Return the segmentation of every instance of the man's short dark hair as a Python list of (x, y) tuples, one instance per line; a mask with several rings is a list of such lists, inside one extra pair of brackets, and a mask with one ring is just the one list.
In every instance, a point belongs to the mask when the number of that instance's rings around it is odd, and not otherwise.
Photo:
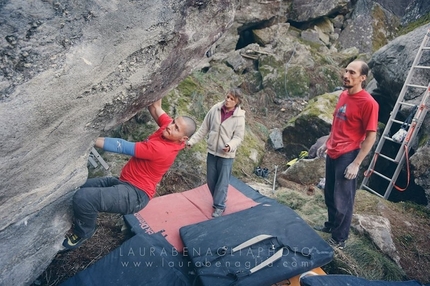
[(363, 60), (361, 63), (362, 63), (361, 68), (361, 75), (363, 75), (368, 76), (369, 70), (369, 66), (368, 68), (367, 62), (366, 64)]
[[(369, 72), (369, 67), (366, 62), (365, 62), (361, 60), (356, 60), (361, 63), (361, 68), (360, 75), (365, 75), (367, 79)], [(367, 85), (367, 80), (365, 80), (361, 83), (361, 87), (364, 89)]]

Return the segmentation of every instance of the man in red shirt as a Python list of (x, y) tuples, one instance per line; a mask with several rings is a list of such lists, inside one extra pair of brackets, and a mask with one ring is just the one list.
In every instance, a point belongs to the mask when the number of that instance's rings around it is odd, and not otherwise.
[(179, 151), (183, 149), (187, 140), (196, 131), (196, 123), (190, 117), (180, 116), (173, 120), (161, 108), (161, 99), (147, 107), (150, 113), (160, 128), (144, 141), (135, 143), (117, 138), (97, 138), (95, 146), (108, 151), (132, 156), (123, 168), (119, 178), (113, 177), (93, 178), (87, 180), (85, 184), (78, 189), (73, 197), (74, 225), (72, 234), (67, 236), (62, 244), (68, 250), (79, 247), (83, 242), (94, 234), (96, 227), (97, 212), (106, 212), (128, 214), (137, 212), (143, 208), (155, 194), (156, 186), (173, 163)]
[(327, 241), (333, 246), (342, 250), (349, 235), (349, 230), (352, 218), (356, 187), (356, 178), (360, 165), (371, 149), (376, 139), (379, 106), (370, 94), (363, 89), (369, 69), (365, 62), (356, 60), (350, 63), (343, 74), (343, 86), (345, 90), (341, 93), (334, 112), (331, 131), (327, 140), (317, 151), (318, 156), (322, 156), (326, 151), (326, 177), (324, 190), (325, 202), (328, 209), (328, 220), (323, 227), (316, 227), (317, 230), (329, 233), (333, 236)]

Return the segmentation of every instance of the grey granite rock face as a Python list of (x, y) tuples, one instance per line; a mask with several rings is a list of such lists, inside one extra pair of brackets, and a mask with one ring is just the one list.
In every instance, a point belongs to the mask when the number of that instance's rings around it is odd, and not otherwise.
[(296, 22), (302, 22), (311, 20), (319, 18), (323, 16), (335, 14), (340, 12), (344, 12), (348, 7), (351, 1), (349, 0), (322, 0), (318, 1), (310, 0), (293, 0), (291, 6), (290, 19)]
[[(282, 54), (280, 47), (287, 52), (283, 62), (292, 58), (299, 65), (311, 68), (315, 64), (307, 47), (293, 42), (293, 36), (279, 37), (278, 33), (286, 36), (289, 29), (285, 21), (308, 21), (340, 13), (333, 22), (335, 33), (329, 34), (331, 44), (351, 42), (355, 47), (341, 51), (355, 50), (347, 60), (357, 57), (359, 44), (364, 51), (370, 50), (366, 42), (356, 40), (363, 36), (354, 27), (365, 10), (368, 0), (350, 1), (291, 1), (295, 4), (291, 8), (283, 1), (226, 1), (222, 0), (206, 1), (143, 0), (125, 1), (41, 1), (7, 0), (0, 3), (0, 172), (0, 258), (0, 285), (28, 285), (43, 271), (60, 247), (64, 234), (70, 226), (70, 198), (74, 190), (87, 179), (87, 162), (89, 150), (100, 133), (132, 117), (136, 112), (167, 93), (191, 71), (203, 62), (208, 50), (227, 53), (235, 49), (240, 32), (257, 24), (261, 33), (267, 26), (274, 25), (275, 29), (266, 35), (271, 44), (275, 34), (278, 46), (271, 49)], [(406, 69), (399, 68), (410, 63), (418, 42), (403, 38), (386, 46), (372, 58), (375, 77), (378, 81), (378, 89), (388, 96), (395, 96), (404, 80)], [(293, 137), (299, 138), (309, 146), (319, 137), (328, 133), (330, 121), (325, 118), (299, 118), (294, 129), (290, 126), (283, 132), (284, 142), (295, 142)], [(239, 72), (249, 68), (236, 54), (226, 62)], [(306, 147), (301, 144), (291, 144), (286, 147), (295, 156)], [(423, 187), (428, 188), (428, 172), (422, 172)], [(253, 89), (259, 91), (262, 79), (259, 73)], [(379, 0), (379, 5), (386, 10), (386, 1)], [(419, 0), (408, 0), (417, 3), (419, 10), (423, 10)], [(260, 72), (252, 70), (248, 75)], [(223, 41), (216, 41), (226, 35)], [(415, 39), (421, 41), (421, 35)]]
[[(381, 118), (382, 122), (386, 122), (394, 104), (396, 101), (411, 68), (417, 54), (419, 48), (424, 38), (424, 36), (430, 27), (430, 23), (422, 26), (407, 34), (399, 37), (395, 39), (385, 46), (380, 49), (372, 55), (369, 65), (377, 82), (377, 92), (379, 97), (384, 99), (384, 104), (380, 104), (381, 111), (387, 114)], [(430, 71), (423, 69), (413, 75), (412, 83), (425, 83), (430, 76)], [(405, 95), (405, 100), (418, 103), (422, 94), (422, 90), (416, 89)], [(430, 54), (427, 50), (422, 55), (420, 64), (430, 66)], [(423, 128), (429, 125), (423, 124)]]
[(60, 247), (64, 234), (70, 226), (67, 201), (74, 189), (81, 185), (87, 177), (87, 161), (90, 148), (101, 131), (108, 129), (130, 118), (139, 110), (163, 96), (204, 59), (206, 50), (230, 27), (235, 15), (236, 1), (145, 1), (3, 1), (0, 5), (0, 95), (0, 164), (1, 168), (0, 191), (0, 236), (1, 240), (0, 285), (18, 285), (29, 284), (41, 273)]
[(354, 214), (352, 223), (351, 227), (361, 234), (369, 237), (373, 242), (382, 252), (386, 254), (400, 267), (400, 257), (398, 253), (392, 237), (391, 226), (390, 221), (386, 218), (382, 216), (370, 215), (364, 215)]
[(415, 178), (415, 184), (416, 184), (423, 188), (428, 202), (428, 208), (430, 205), (430, 149), (430, 143), (428, 140), (425, 145), (417, 149), (416, 153), (410, 157), (410, 165), (414, 167), (412, 172)]
[(410, 0), (408, 1), (408, 5), (404, 11), (404, 13), (401, 21), (402, 25), (406, 25), (413, 22), (430, 13), (430, 1), (424, 0)]

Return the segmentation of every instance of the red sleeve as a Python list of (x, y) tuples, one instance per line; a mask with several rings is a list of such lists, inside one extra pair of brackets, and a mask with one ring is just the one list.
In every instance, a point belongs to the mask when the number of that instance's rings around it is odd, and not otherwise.
[(171, 123), (173, 119), (166, 113), (162, 114), (158, 119), (158, 122), (157, 122), (160, 128), (167, 126), (167, 125)]
[(157, 149), (156, 147), (151, 140), (145, 140), (147, 141), (137, 142), (135, 145), (135, 155), (134, 157), (141, 159), (153, 160), (157, 155)]
[(151, 135), (144, 141), (136, 142), (135, 147), (135, 157), (141, 159), (145, 159), (152, 160), (159, 156), (160, 148), (158, 139), (161, 137), (162, 133), (166, 126), (172, 122), (172, 118), (165, 113), (159, 117), (158, 122), (160, 128)]

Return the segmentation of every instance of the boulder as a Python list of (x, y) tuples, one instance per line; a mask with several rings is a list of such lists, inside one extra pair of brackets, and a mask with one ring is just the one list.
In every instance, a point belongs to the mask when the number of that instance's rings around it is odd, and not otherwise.
[(283, 148), (284, 146), (282, 140), (282, 132), (279, 128), (275, 128), (270, 132), (269, 137), (270, 141), (272, 146), (274, 150), (278, 150)]
[(423, 188), (425, 193), (426, 198), (428, 203), (427, 206), (430, 207), (430, 147), (428, 143), (427, 144), (417, 149), (417, 151), (411, 156), (410, 161), (411, 166), (413, 175), (415, 178), (415, 184)]
[(162, 97), (182, 79), (201, 63), (206, 51), (231, 25), (235, 16), (236, 1), (157, 1), (153, 0), (121, 2), (111, 1), (16, 1), (3, 1), (0, 7), (2, 26), (0, 30), (0, 48), (2, 77), (0, 77), (1, 155), (0, 202), (2, 206), (0, 217), (0, 285), (28, 285), (44, 270), (59, 249), (65, 233), (70, 226), (69, 205), (71, 193), (87, 179), (87, 162), (89, 151), (98, 135), (103, 131), (129, 119), (152, 102)]
[(262, 56), (258, 62), (259, 65), (258, 68), (262, 78), (262, 84), (263, 88), (269, 88), (275, 92), (279, 96), (285, 96), (286, 93), (285, 84), (281, 84), (285, 82), (285, 65), (282, 61), (278, 60), (275, 55), (269, 54), (271, 55)]
[[(418, 50), (423, 41), (425, 34), (430, 30), (430, 24), (426, 24), (405, 35), (399, 37), (394, 40), (376, 52), (369, 63), (374, 77), (377, 82), (377, 86), (372, 92), (372, 94), (378, 102), (380, 107), (379, 121), (385, 123), (389, 118), (406, 79), (410, 72), (413, 63), (417, 55)], [(430, 119), (427, 115), (424, 119), (419, 132), (415, 139), (410, 143), (412, 156), (410, 162), (412, 168), (411, 181), (407, 190), (401, 193), (395, 192), (391, 196), (395, 195), (401, 199), (406, 199), (402, 196), (422, 203), (429, 202), (429, 175), (425, 168), (426, 168), (425, 158), (427, 157), (427, 143), (430, 132)], [(411, 76), (411, 83), (427, 86), (429, 82), (430, 74), (430, 70), (426, 69), (415, 69), (415, 71)], [(420, 104), (424, 93), (422, 88), (409, 88), (403, 100), (411, 104)], [(403, 106), (396, 115), (396, 119), (400, 121), (404, 121), (411, 111), (411, 107)], [(430, 66), (430, 53), (424, 50), (419, 65)], [(394, 126), (390, 131), (391, 135), (398, 131), (399, 126)], [(407, 174), (401, 173), (399, 178), (407, 178)], [(403, 185), (408, 184), (405, 181)], [(430, 42), (427, 42), (428, 47)]]
[(299, 184), (306, 185), (316, 185), (320, 182), (321, 178), (325, 178), (325, 158), (316, 158), (314, 159), (300, 159), (286, 170), (280, 174), (280, 178), (282, 178)]
[(315, 43), (321, 45), (325, 44), (321, 41), (319, 32), (317, 30), (311, 29), (307, 29), (309, 30), (302, 31), (301, 34), (301, 38), (305, 41), (312, 42), (310, 43)]
[[(420, 18), (424, 17), (430, 13), (430, 1), (426, 0), (402, 0), (400, 4), (393, 8), (397, 7), (401, 10), (402, 14), (401, 24), (405, 26), (410, 23), (412, 23), (419, 20)], [(407, 6), (403, 3), (407, 1)], [(384, 0), (386, 1), (392, 3), (388, 0)], [(407, 7), (404, 9), (405, 5)]]
[(213, 52), (222, 53), (227, 53), (237, 48), (241, 48), (249, 44), (255, 40), (250, 41), (246, 37), (252, 38), (252, 31), (255, 29), (262, 29), (266, 27), (269, 27), (275, 24), (281, 24), (286, 22), (286, 12), (288, 8), (282, 1), (265, 1), (243, 0), (235, 6), (236, 10), (235, 18), (231, 28), (223, 34), (219, 41), (214, 44)]
[(229, 53), (227, 58), (226, 59), (226, 64), (233, 69), (235, 73), (241, 74), (246, 70), (251, 70), (251, 72), (253, 68), (252, 61), (249, 61), (245, 58), (241, 56), (239, 51), (235, 51), (230, 53)]
[[(369, 63), (373, 75), (377, 82), (377, 90), (373, 93), (380, 106), (380, 121), (385, 123), (388, 119), (395, 103), (406, 79), (422, 42), (425, 34), (430, 27), (430, 24), (426, 24), (405, 35), (400, 36), (373, 54)], [(426, 82), (430, 77), (430, 70), (422, 70), (414, 74), (414, 82)], [(421, 99), (422, 94), (422, 90), (413, 91), (405, 96), (405, 101), (411, 100), (415, 102)], [(430, 66), (430, 52), (423, 53), (421, 63)], [(401, 120), (405, 119), (408, 112), (406, 112)], [(429, 126), (428, 124), (424, 124), (423, 127)]]
[(388, 43), (388, 41), (392, 39), (396, 33), (399, 21), (399, 17), (396, 17), (390, 10), (391, 5), (385, 8), (375, 1), (371, 0), (358, 0), (354, 7), (350, 17), (345, 22), (346, 25), (340, 34), (338, 41), (338, 45), (343, 49), (354, 47), (358, 47), (361, 53), (371, 54), (378, 49)]
[(343, 28), (343, 26), (345, 20), (345, 16), (343, 15), (337, 15), (337, 16), (331, 19), (331, 21), (333, 24), (334, 31), (332, 32), (339, 31)]
[(253, 30), (254, 40), (260, 45), (264, 47), (270, 44), (276, 43), (279, 39), (279, 35), (283, 35), (287, 34), (289, 29), (290, 25), (289, 23), (282, 23), (274, 25), (273, 25), (269, 27), (261, 29), (257, 29)]
[(335, 91), (337, 92), (328, 93), (318, 96), (310, 100), (308, 104), (301, 113), (289, 121), (288, 125), (283, 129), (283, 137), (284, 147), (287, 158), (291, 159), (296, 158), (301, 151), (307, 150), (322, 136), (326, 135), (330, 132), (332, 120), (332, 116), (339, 94), (340, 96), (341, 91)]
[(397, 252), (396, 247), (392, 238), (391, 227), (390, 221), (386, 218), (381, 216), (373, 215), (364, 215), (354, 214), (351, 226), (354, 229), (362, 235), (369, 237), (372, 241), (382, 252), (386, 254), (401, 268), (399, 255)]
[(395, 15), (399, 17), (403, 17), (407, 12), (409, 6), (415, 6), (414, 2), (424, 2), (427, 0), (417, 0), (419, 1), (413, 0), (397, 0), (395, 5), (392, 4), (394, 3), (390, 0), (375, 0), (374, 2), (378, 3), (383, 7), (390, 11)]
[(312, 0), (293, 0), (291, 6), (291, 11), (289, 17), (290, 20), (297, 22), (305, 22), (323, 17), (324, 16), (336, 14), (347, 10), (347, 5), (352, 1), (348, 0), (322, 0), (318, 1)]
[(326, 45), (329, 46), (330, 44), (330, 34), (332, 33), (327, 33), (323, 31), (320, 27), (321, 26), (316, 26), (313, 28), (317, 31), (319, 39)]

